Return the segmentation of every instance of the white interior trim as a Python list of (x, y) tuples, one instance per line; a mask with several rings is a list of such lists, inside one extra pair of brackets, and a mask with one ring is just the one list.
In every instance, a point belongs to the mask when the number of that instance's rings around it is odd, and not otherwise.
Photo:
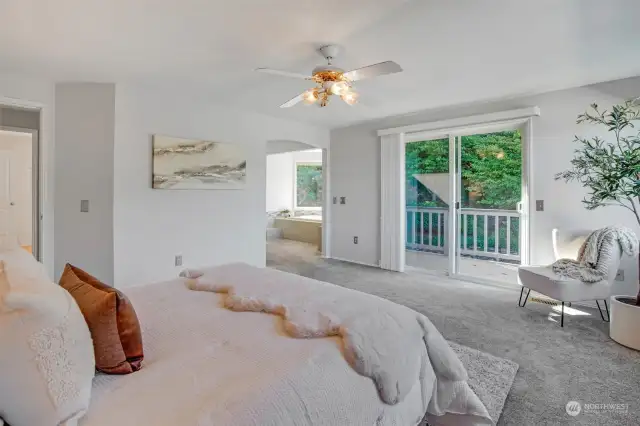
[(377, 132), (378, 136), (406, 133), (443, 131), (441, 133), (452, 133), (455, 129), (479, 125), (487, 125), (493, 123), (507, 122), (509, 121), (527, 119), (531, 117), (540, 115), (540, 109), (536, 106), (530, 107), (493, 113), (484, 114), (431, 122), (421, 123), (413, 125), (382, 129)]
[(522, 161), (521, 165), (522, 169), (522, 181), (521, 185), (522, 201), (522, 210), (520, 213), (520, 228), (525, 231), (520, 233), (521, 237), (520, 243), (521, 247), (521, 265), (530, 265), (531, 261), (531, 253), (533, 248), (532, 241), (532, 216), (531, 212), (535, 211), (535, 201), (533, 198), (534, 191), (533, 186), (534, 179), (533, 172), (533, 120), (531, 116), (526, 121), (523, 126), (521, 133), (522, 137)]
[[(461, 158), (461, 153), (457, 146), (457, 141), (458, 137), (449, 133), (449, 180), (450, 194), (448, 215), (445, 215), (445, 219), (449, 222), (447, 239), (448, 257), (448, 274), (457, 273), (459, 266), (459, 260), (458, 253), (456, 249), (456, 245), (458, 241), (456, 233), (459, 229), (459, 219), (457, 206), (460, 204), (459, 184), (461, 177), (458, 168)], [(457, 153), (457, 155), (451, 155), (451, 153)], [(406, 178), (406, 169), (405, 171), (405, 180)]]
[(353, 260), (336, 257), (329, 256), (323, 255), (322, 257), (326, 259), (330, 259), (334, 260), (348, 263), (361, 265), (376, 268), (380, 268), (380, 266), (375, 264)]
[(322, 170), (323, 182), (322, 231), (322, 243), (321, 252), (324, 257), (331, 257), (331, 234), (330, 230), (331, 228), (332, 204), (331, 187), (329, 171), (330, 166), (329, 159), (330, 158), (328, 150), (328, 149), (322, 149), (322, 164), (323, 168)]
[[(32, 133), (37, 145), (32, 152), (35, 163), (33, 169), (34, 175), (32, 183), (37, 184), (37, 189), (34, 193), (34, 201), (32, 205), (32, 209), (34, 216), (34, 232), (32, 237), (33, 241), (32, 249), (40, 262), (44, 264), (50, 277), (54, 277), (54, 269), (53, 246), (54, 234), (53, 230), (54, 220), (53, 197), (53, 182), (49, 180), (51, 171), (48, 169), (53, 167), (50, 163), (50, 154), (53, 149), (52, 136), (48, 134), (47, 147), (43, 146), (43, 138), (46, 132), (50, 132), (45, 123), (45, 116), (49, 114), (49, 107), (42, 103), (4, 96), (0, 96), (0, 107), (14, 107), (39, 112), (39, 131), (32, 129), (19, 129), (19, 131)], [(4, 128), (10, 130), (9, 126)]]
[(4, 130), (31, 135), (32, 151), (31, 149), (32, 172), (31, 199), (32, 197), (32, 234), (31, 243), (33, 256), (42, 263), (41, 238), (41, 188), (40, 181), (41, 177), (40, 168), (40, 149), (39, 132), (34, 129), (6, 126), (0, 126), (0, 130)]

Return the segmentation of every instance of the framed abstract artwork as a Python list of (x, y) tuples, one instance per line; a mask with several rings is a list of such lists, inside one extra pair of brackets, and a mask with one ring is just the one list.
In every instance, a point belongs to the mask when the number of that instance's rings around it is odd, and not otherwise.
[(246, 155), (245, 148), (240, 145), (201, 140), (197, 140), (158, 135), (153, 135), (152, 140), (153, 157), (152, 166), (152, 188), (157, 189), (243, 189), (246, 184)]

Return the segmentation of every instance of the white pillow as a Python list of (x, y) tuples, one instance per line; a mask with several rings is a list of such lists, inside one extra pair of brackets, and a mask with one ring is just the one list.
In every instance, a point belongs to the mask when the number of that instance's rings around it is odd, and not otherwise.
[(73, 297), (65, 290), (49, 280), (42, 266), (26, 251), (20, 249), (0, 253), (0, 367), (0, 416), (11, 426), (53, 426), (58, 425), (73, 426), (88, 408), (95, 367), (93, 347), (88, 327)]

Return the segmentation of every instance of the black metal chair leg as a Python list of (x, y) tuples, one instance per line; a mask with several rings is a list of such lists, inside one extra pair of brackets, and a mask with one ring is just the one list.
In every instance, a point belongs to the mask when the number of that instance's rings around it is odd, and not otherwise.
[(529, 296), (531, 289), (528, 289), (528, 290), (523, 303), (522, 298), (525, 287), (523, 286), (521, 290), (521, 293), (519, 299), (518, 305), (519, 307), (523, 307), (525, 306)]
[(606, 322), (609, 322), (610, 318), (609, 310), (608, 307), (607, 302), (608, 301), (604, 300), (605, 307), (607, 314), (607, 318), (605, 319), (600, 305), (598, 300), (596, 300), (596, 303), (598, 307), (602, 320)]
[(561, 327), (563, 327), (564, 317), (564, 310), (565, 302), (562, 302), (561, 319)]

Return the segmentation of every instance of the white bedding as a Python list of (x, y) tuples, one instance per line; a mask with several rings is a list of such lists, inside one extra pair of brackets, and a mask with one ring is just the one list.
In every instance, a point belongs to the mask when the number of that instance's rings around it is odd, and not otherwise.
[[(91, 404), (88, 415), (80, 421), (79, 426), (136, 425), (172, 426), (228, 426), (270, 425), (279, 426), (416, 425), (424, 415), (432, 395), (432, 388), (424, 384), (435, 383), (435, 374), (431, 366), (425, 366), (412, 389), (400, 403), (393, 405), (382, 403), (372, 379), (357, 374), (345, 360), (340, 338), (293, 339), (284, 332), (281, 318), (263, 313), (233, 312), (221, 307), (222, 296), (214, 293), (189, 291), (181, 279), (126, 290), (138, 314), (143, 330), (145, 357), (143, 368), (138, 372), (124, 376), (99, 375), (95, 378)], [(469, 415), (464, 424), (488, 424), (484, 419)]]

